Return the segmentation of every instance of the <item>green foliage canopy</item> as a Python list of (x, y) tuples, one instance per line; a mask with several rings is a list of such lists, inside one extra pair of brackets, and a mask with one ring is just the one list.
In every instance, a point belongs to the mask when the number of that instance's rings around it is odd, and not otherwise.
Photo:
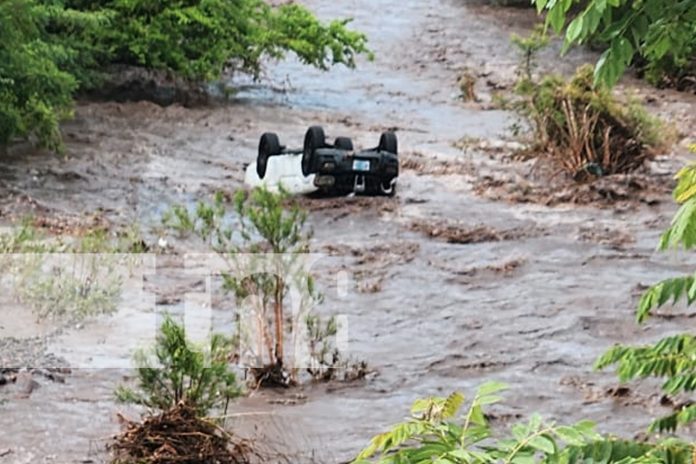
[(228, 68), (258, 75), (263, 57), (281, 58), (287, 51), (296, 54), (303, 63), (325, 69), (336, 63), (354, 67), (356, 54), (368, 53), (365, 36), (346, 27), (350, 20), (339, 20), (323, 23), (304, 7), (294, 4), (272, 7), (261, 0), (3, 0), (0, 4), (0, 148), (17, 138), (35, 137), (40, 145), (56, 150), (62, 147), (58, 125), (61, 120), (70, 117), (74, 92), (98, 85), (99, 79), (111, 70), (111, 65), (120, 64), (162, 70), (193, 82), (215, 80)]
[[(64, 8), (51, 2), (40, 3), (26, 0), (6, 0), (0, 3), (0, 146), (5, 145), (15, 138), (35, 135), (44, 146), (55, 150), (60, 147), (59, 121), (71, 115), (72, 95), (79, 85), (78, 80), (72, 72), (80, 58), (73, 38), (75, 34), (98, 29), (105, 19), (104, 14), (86, 13)], [(72, 35), (60, 36), (51, 33), (51, 25), (59, 25), (66, 30), (74, 31)]]
[[(595, 79), (613, 86), (637, 55), (647, 61), (649, 74), (655, 77), (671, 68), (682, 68), (696, 59), (696, 0), (532, 0), (539, 12), (547, 11), (546, 23), (559, 33), (565, 29), (565, 49), (573, 45), (591, 42), (606, 44), (606, 48), (597, 63)], [(569, 21), (570, 17), (578, 7), (580, 12)]]
[(355, 54), (367, 52), (365, 35), (346, 29), (349, 19), (323, 24), (309, 11), (300, 5), (290, 4), (272, 7), (262, 0), (173, 0), (155, 2), (148, 0), (65, 0), (68, 6), (86, 11), (111, 13), (110, 25), (90, 38), (98, 44), (99, 58), (102, 63), (115, 63), (142, 66), (148, 68), (169, 70), (185, 78), (195, 80), (211, 80), (219, 77), (227, 64), (232, 61), (242, 71), (258, 74), (262, 56), (282, 57), (286, 51), (294, 52), (304, 63), (325, 69), (331, 64), (341, 63), (354, 67)]

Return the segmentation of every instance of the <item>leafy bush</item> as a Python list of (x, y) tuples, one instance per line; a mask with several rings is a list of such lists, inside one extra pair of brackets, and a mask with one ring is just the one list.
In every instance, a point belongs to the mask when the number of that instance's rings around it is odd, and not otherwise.
[(62, 149), (59, 128), (60, 121), (70, 117), (74, 92), (96, 86), (115, 63), (162, 70), (191, 81), (207, 81), (218, 78), (227, 66), (258, 76), (263, 56), (281, 57), (287, 52), (295, 53), (303, 63), (325, 69), (338, 62), (354, 67), (356, 54), (368, 53), (365, 35), (347, 29), (348, 20), (333, 21), (327, 24), (321, 22), (304, 7), (292, 3), (271, 8), (264, 0), (171, 0), (155, 2), (147, 0), (3, 0), (0, 4), (0, 148), (18, 138), (35, 138), (39, 145), (55, 150)]
[(642, 166), (654, 153), (667, 142), (662, 123), (657, 118), (650, 116), (640, 104), (634, 101), (621, 101), (611, 93), (610, 89), (601, 83), (593, 85), (593, 68), (587, 65), (578, 69), (573, 77), (568, 81), (557, 75), (546, 76), (539, 83), (525, 77), (519, 81), (516, 90), (521, 99), (515, 103), (515, 109), (531, 124), (537, 151), (546, 154), (566, 172), (577, 180), (583, 180), (592, 175), (598, 176), (631, 172)]
[(235, 374), (229, 370), (228, 362), (231, 351), (231, 342), (219, 334), (213, 335), (208, 346), (203, 349), (197, 347), (187, 339), (184, 327), (174, 321), (167, 315), (160, 328), (155, 345), (151, 351), (140, 351), (135, 356), (139, 384), (136, 390), (121, 386), (116, 393), (119, 400), (167, 411), (181, 404), (191, 407), (200, 415), (206, 415), (211, 408), (224, 404), (240, 394)]
[[(591, 42), (605, 44), (606, 49), (598, 61), (595, 73), (595, 82), (601, 81), (610, 86), (615, 84), (636, 56), (646, 61), (649, 76), (654, 81), (661, 78), (664, 73), (687, 68), (696, 69), (696, 0), (532, 0), (539, 12), (547, 10), (546, 22), (558, 33), (565, 29), (565, 50), (572, 45)], [(581, 11), (568, 23), (567, 18), (576, 4)]]
[(683, 464), (691, 461), (691, 445), (670, 439), (655, 445), (603, 437), (596, 433), (592, 422), (582, 421), (569, 427), (545, 421), (538, 415), (533, 415), (529, 422), (513, 425), (510, 435), (500, 438), (495, 437), (486, 418), (484, 406), (501, 401), (496, 394), (504, 387), (500, 384), (490, 383), (481, 386), (464, 413), (459, 415), (466, 398), (458, 392), (446, 398), (429, 398), (416, 401), (411, 408), (411, 417), (405, 422), (396, 425), (390, 431), (377, 435), (352, 463), (357, 464), (375, 463), (386, 464), (422, 464), (431, 463), (454, 464), (531, 464), (535, 463), (574, 464), (610, 463), (633, 464)]
[(56, 150), (62, 148), (58, 122), (71, 116), (72, 96), (80, 83), (71, 71), (77, 58), (77, 49), (71, 46), (72, 41), (68, 36), (62, 37), (49, 33), (48, 25), (59, 24), (68, 31), (79, 32), (97, 28), (104, 18), (100, 15), (65, 9), (51, 2), (38, 2), (30, 0), (4, 0), (0, 5), (0, 148), (17, 138), (35, 137), (40, 145)]
[[(249, 360), (250, 370), (258, 384), (287, 386), (297, 381), (298, 368), (290, 368), (285, 350), (287, 329), (292, 328), (292, 346), (297, 347), (307, 336), (307, 322), (315, 320), (307, 317), (312, 304), (320, 299), (312, 277), (303, 265), (301, 254), (308, 251), (309, 234), (304, 231), (306, 213), (289, 200), (288, 194), (282, 191), (277, 194), (262, 188), (248, 192), (241, 191), (234, 197), (235, 224), (228, 215), (224, 197), (219, 193), (212, 204), (199, 203), (194, 214), (182, 207), (173, 207), (163, 218), (164, 224), (181, 233), (193, 233), (225, 261), (227, 268), (223, 274), (225, 290), (232, 292), (244, 311), (238, 321), (239, 358)], [(300, 299), (290, 315), (288, 309), (291, 289), (297, 293), (293, 297)]]
[(349, 20), (337, 21), (324, 25), (304, 7), (294, 4), (286, 4), (275, 8), (260, 0), (198, 0), (194, 1), (172, 0), (157, 2), (146, 0), (68, 0), (66, 5), (82, 10), (111, 12), (110, 26), (94, 35), (102, 63), (117, 63), (167, 70), (188, 79), (206, 81), (218, 78), (232, 59), (240, 70), (257, 74), (260, 68), (260, 60), (265, 55), (280, 57), (287, 51), (295, 53), (304, 63), (325, 69), (331, 64), (343, 63), (353, 67), (355, 54), (367, 52), (365, 36), (345, 28)]
[[(601, 369), (616, 364), (620, 380), (625, 381), (641, 378), (653, 377), (663, 379), (662, 389), (665, 394), (670, 396), (679, 394), (692, 396), (696, 388), (696, 336), (692, 332), (664, 338), (656, 343), (638, 347), (617, 345), (604, 354), (597, 362), (596, 367)], [(696, 245), (696, 164), (682, 169), (677, 175), (678, 183), (674, 191), (674, 198), (681, 205), (673, 220), (670, 228), (663, 234), (658, 248), (664, 251), (681, 247), (685, 250), (692, 250)], [(688, 306), (696, 300), (696, 275), (666, 279), (653, 286), (642, 295), (637, 310), (637, 319), (639, 323), (645, 322), (655, 310), (669, 303), (673, 304), (684, 300)], [(665, 417), (655, 420), (649, 428), (653, 431), (671, 431), (681, 425), (685, 425), (696, 421), (696, 404), (692, 401), (684, 401), (677, 404), (673, 413)]]
[(132, 389), (122, 386), (117, 389), (116, 395), (119, 400), (153, 408), (141, 422), (123, 420), (124, 431), (107, 446), (112, 453), (111, 462), (115, 464), (162, 464), (175, 462), (190, 463), (249, 463), (249, 455), (253, 454), (248, 442), (236, 438), (224, 428), (224, 416), (213, 418), (206, 417), (211, 409), (224, 405), (225, 414), (230, 400), (241, 394), (235, 375), (229, 368), (228, 362), (231, 351), (231, 341), (219, 335), (213, 335), (207, 347), (195, 347), (186, 337), (185, 328), (166, 316), (160, 328), (155, 345), (150, 351), (139, 351), (135, 357), (138, 367), (138, 388)]

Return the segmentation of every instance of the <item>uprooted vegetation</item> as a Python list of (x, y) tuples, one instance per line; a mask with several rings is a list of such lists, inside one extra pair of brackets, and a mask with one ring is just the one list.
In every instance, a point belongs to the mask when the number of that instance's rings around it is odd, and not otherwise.
[(601, 83), (594, 85), (594, 71), (592, 66), (587, 65), (579, 68), (569, 80), (554, 75), (545, 77), (538, 82), (527, 78), (521, 79), (516, 90), (520, 98), (515, 104), (518, 113), (530, 123), (534, 145), (526, 153), (526, 157), (542, 157), (548, 160), (559, 170), (578, 182), (609, 175), (633, 173), (639, 169), (669, 142), (664, 125), (656, 118), (652, 116), (636, 101), (630, 99), (623, 101)]
[(524, 124), (514, 124), (516, 136), (522, 127), (527, 127), (525, 148), (514, 150), (511, 156), (513, 160), (526, 163), (504, 172), (494, 171), (478, 174), (474, 191), (491, 199), (518, 202), (533, 202), (551, 205), (563, 203), (616, 205), (617, 201), (628, 206), (639, 202), (653, 204), (671, 188), (672, 182), (663, 175), (657, 175), (649, 166), (662, 161), (655, 157), (668, 149), (675, 140), (676, 130), (649, 113), (636, 98), (615, 93), (603, 80), (596, 81), (594, 68), (590, 65), (581, 66), (569, 79), (558, 75), (537, 76), (535, 54), (547, 45), (548, 39), (543, 28), (537, 28), (527, 37), (513, 37), (513, 42), (519, 51), (518, 79), (513, 97), (501, 104), (517, 113)]
[(123, 420), (125, 431), (109, 446), (114, 455), (113, 464), (161, 464), (179, 462), (194, 464), (214, 463), (223, 464), (242, 464), (250, 462), (249, 457), (251, 450), (243, 440), (233, 444), (234, 437), (216, 422), (199, 417), (194, 408), (181, 403), (161, 414), (148, 417), (141, 422)]
[(432, 222), (419, 220), (410, 224), (410, 229), (414, 231), (423, 233), (429, 237), (441, 240), (454, 244), (466, 244), (515, 240), (540, 233), (542, 231), (514, 229), (500, 231), (486, 225), (481, 224), (471, 227), (467, 225), (459, 223), (443, 222)]
[(231, 349), (229, 341), (220, 335), (213, 335), (206, 349), (195, 346), (187, 337), (185, 328), (166, 315), (151, 351), (136, 353), (138, 386), (134, 388), (122, 386), (117, 389), (116, 396), (121, 401), (143, 405), (160, 412), (147, 415), (142, 422), (121, 419), (124, 429), (109, 446), (115, 464), (134, 463), (154, 464), (175, 462), (198, 463), (230, 463), (237, 464), (247, 462), (252, 449), (247, 441), (238, 439), (225, 430), (221, 420), (207, 417), (211, 410), (223, 407), (225, 413), (230, 400), (240, 394), (236, 376), (230, 369), (228, 360)]
[(419, 243), (415, 242), (402, 241), (398, 244), (394, 243), (387, 244), (383, 243), (372, 246), (352, 244), (339, 244), (331, 243), (323, 247), (324, 251), (332, 256), (347, 256), (352, 258), (349, 263), (343, 263), (340, 268), (333, 268), (328, 272), (332, 274), (343, 271), (347, 268), (350, 269), (355, 285), (355, 289), (360, 293), (377, 293), (382, 291), (384, 285), (397, 266), (409, 263), (413, 261), (420, 249)]
[(505, 201), (515, 203), (537, 203), (549, 206), (564, 204), (586, 205), (591, 204), (597, 207), (608, 207), (616, 209), (630, 209), (639, 204), (654, 205), (660, 203), (669, 190), (672, 183), (671, 176), (639, 173), (616, 175), (597, 178), (592, 182), (579, 183), (558, 178), (547, 172), (538, 175), (532, 168), (531, 173), (494, 173), (483, 175), (477, 180), (474, 190), (477, 194), (495, 201)]

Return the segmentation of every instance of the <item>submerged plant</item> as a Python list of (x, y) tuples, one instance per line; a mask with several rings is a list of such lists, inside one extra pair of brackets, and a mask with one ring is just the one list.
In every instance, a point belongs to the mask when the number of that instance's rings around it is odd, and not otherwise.
[[(345, 381), (349, 381), (362, 379), (371, 372), (365, 361), (356, 361), (345, 358), (334, 342), (340, 327), (338, 319), (334, 316), (324, 320), (316, 314), (310, 314), (306, 316), (307, 342), (309, 347), (307, 372), (311, 375), (314, 380), (325, 381), (337, 379)], [(338, 377), (341, 373), (343, 377)]]
[(247, 366), (257, 384), (287, 386), (297, 382), (300, 370), (305, 369), (314, 377), (325, 378), (327, 369), (337, 367), (337, 363), (327, 363), (327, 354), (318, 346), (336, 333), (330, 325), (320, 328), (310, 310), (321, 298), (308, 267), (307, 256), (310, 233), (305, 230), (306, 213), (291, 201), (287, 192), (274, 193), (262, 188), (236, 194), (233, 200), (234, 214), (230, 214), (225, 196), (218, 194), (212, 204), (199, 203), (193, 213), (182, 207), (175, 207), (164, 218), (165, 224), (180, 233), (191, 233), (200, 239), (224, 261), (224, 268), (221, 272), (225, 289), (233, 294), (240, 310), (237, 320), (238, 357)]
[[(230, 370), (229, 361), (231, 346), (230, 340), (220, 335), (213, 335), (205, 346), (194, 345), (187, 337), (184, 327), (165, 315), (153, 347), (146, 351), (140, 351), (135, 356), (138, 386), (134, 388), (122, 386), (117, 389), (116, 395), (119, 400), (146, 406), (150, 409), (141, 422), (122, 419), (123, 430), (107, 447), (112, 453), (111, 463), (115, 464), (222, 463), (246, 464), (250, 462), (248, 454), (253, 454), (248, 442), (240, 439), (225, 430), (224, 421), (229, 401), (241, 394), (235, 373)], [(223, 417), (208, 417), (210, 410), (224, 406)]]

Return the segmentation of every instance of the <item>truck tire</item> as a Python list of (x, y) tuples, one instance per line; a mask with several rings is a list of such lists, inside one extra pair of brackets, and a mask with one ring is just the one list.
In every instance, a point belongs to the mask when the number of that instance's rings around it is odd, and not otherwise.
[(397, 155), (398, 153), (398, 144), (396, 134), (393, 132), (389, 131), (387, 132), (383, 132), (381, 135), (378, 147), (378, 151), (385, 151)]
[(334, 143), (334, 147), (338, 149), (350, 151), (353, 151), (354, 149), (352, 141), (349, 137), (337, 137)]
[(302, 162), (302, 172), (304, 176), (306, 176), (312, 173), (313, 165), (314, 151), (325, 146), (325, 135), (322, 126), (311, 126), (307, 131), (304, 140)]
[(282, 150), (277, 134), (269, 132), (262, 134), (259, 143), (256, 168), (260, 180), (264, 178), (267, 168), (269, 157), (280, 154)]

